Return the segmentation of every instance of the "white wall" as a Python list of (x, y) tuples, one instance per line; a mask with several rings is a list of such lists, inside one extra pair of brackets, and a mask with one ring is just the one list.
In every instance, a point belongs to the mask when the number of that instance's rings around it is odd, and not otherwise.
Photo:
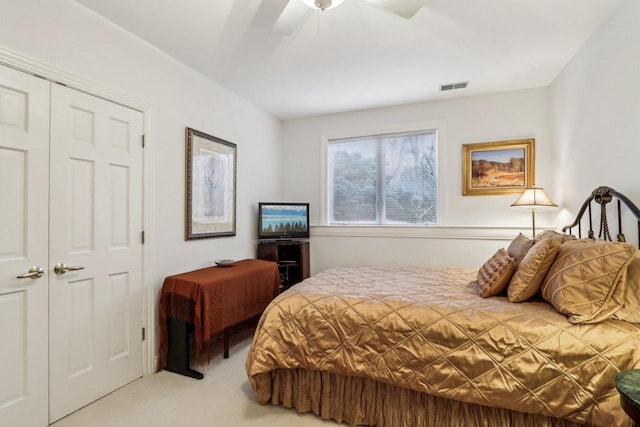
[[(592, 190), (601, 185), (607, 185), (626, 195), (638, 205), (640, 201), (640, 26), (640, 1), (628, 0), (606, 20), (559, 75), (550, 87), (553, 117), (552, 131), (555, 184), (557, 201), (565, 207), (560, 220), (567, 220), (575, 214)], [(637, 236), (637, 227), (626, 230), (627, 237)]]
[[(439, 176), (444, 185), (441, 201), (444, 210), (439, 224), (449, 226), (494, 227), (530, 227), (531, 218), (530, 214), (512, 210), (509, 206), (518, 195), (486, 196), (462, 196), (462, 144), (530, 138), (536, 138), (536, 184), (545, 188), (553, 200), (555, 194), (550, 133), (549, 96), (547, 87), (492, 95), (462, 98), (287, 121), (283, 122), (284, 150), (284, 195), (287, 200), (306, 201), (311, 202), (311, 224), (320, 224), (322, 135), (335, 133), (361, 135), (365, 132), (399, 128), (432, 122), (441, 122)], [(316, 226), (312, 231), (311, 248), (312, 272), (318, 272), (334, 265), (356, 262), (371, 262), (391, 264), (406, 263), (422, 265), (450, 265), (477, 266), (488, 258), (497, 248), (505, 245), (505, 239), (516, 236), (500, 231), (492, 238), (469, 238), (469, 233), (456, 231), (436, 239), (427, 235), (417, 238), (410, 236), (392, 238), (364, 236), (337, 237), (338, 231)], [(551, 215), (537, 215), (539, 225), (549, 226)], [(421, 230), (416, 230), (417, 236), (425, 233)]]
[[(152, 224), (146, 224), (148, 245), (154, 261), (151, 276), (147, 278), (147, 286), (153, 286), (156, 299), (165, 276), (211, 265), (214, 259), (224, 257), (237, 259), (255, 257), (257, 201), (268, 199), (278, 199), (281, 195), (281, 122), (242, 99), (104, 20), (75, 2), (67, 0), (0, 0), (0, 48), (6, 48), (143, 101), (151, 105), (149, 144), (152, 155), (153, 176), (149, 188), (153, 191)], [(185, 127), (191, 127), (235, 143), (238, 147), (237, 190), (237, 236), (184, 242)]]

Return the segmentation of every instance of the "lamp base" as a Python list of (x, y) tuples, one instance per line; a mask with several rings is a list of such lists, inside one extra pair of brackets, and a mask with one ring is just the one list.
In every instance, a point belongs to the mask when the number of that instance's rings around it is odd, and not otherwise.
[(535, 228), (535, 209), (532, 209), (532, 238), (535, 238), (536, 233)]

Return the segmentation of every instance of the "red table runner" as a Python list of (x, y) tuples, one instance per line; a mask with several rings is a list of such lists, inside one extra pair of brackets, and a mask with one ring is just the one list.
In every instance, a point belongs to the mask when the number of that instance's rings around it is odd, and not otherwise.
[(164, 281), (159, 305), (160, 327), (159, 369), (166, 367), (168, 346), (167, 331), (167, 318), (182, 320), (194, 325), (196, 360), (200, 363), (208, 363), (210, 355), (208, 351), (209, 345), (224, 329), (256, 316), (263, 312), (272, 299), (279, 294), (280, 278), (277, 263), (254, 259), (246, 259), (235, 263), (229, 267), (210, 267), (167, 277)]

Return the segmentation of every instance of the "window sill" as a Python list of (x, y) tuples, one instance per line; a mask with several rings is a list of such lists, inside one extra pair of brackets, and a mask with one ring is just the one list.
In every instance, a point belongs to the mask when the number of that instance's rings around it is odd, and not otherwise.
[[(382, 226), (330, 225), (311, 225), (310, 230), (311, 237), (367, 237), (390, 238), (413, 238), (446, 239), (487, 240), (511, 240), (520, 233), (530, 238), (531, 232), (531, 227), (472, 226)], [(554, 226), (535, 227), (537, 233), (547, 230), (555, 230)]]

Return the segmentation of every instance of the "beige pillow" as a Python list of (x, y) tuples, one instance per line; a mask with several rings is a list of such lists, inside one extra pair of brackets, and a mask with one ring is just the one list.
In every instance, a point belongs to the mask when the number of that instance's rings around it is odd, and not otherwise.
[(550, 239), (554, 240), (558, 240), (562, 243), (573, 240), (577, 240), (576, 236), (570, 234), (560, 233), (556, 231), (552, 230), (547, 230), (538, 234), (534, 237), (534, 241), (537, 242), (544, 240)]
[(561, 245), (560, 240), (552, 239), (545, 239), (533, 245), (517, 268), (508, 286), (508, 298), (510, 302), (522, 302), (527, 300), (537, 293), (547, 273), (555, 260)]
[(515, 270), (515, 260), (509, 255), (505, 249), (501, 248), (486, 262), (480, 268), (477, 275), (477, 288), (481, 297), (487, 297), (499, 294), (507, 287), (512, 276)]
[(527, 253), (531, 248), (534, 245), (535, 241), (525, 236), (520, 232), (517, 237), (511, 242), (507, 249), (507, 253), (514, 258), (516, 267), (519, 265)]
[(636, 254), (628, 265), (626, 277), (626, 293), (623, 307), (615, 313), (614, 318), (640, 324), (640, 256)]
[(548, 273), (542, 288), (542, 295), (544, 299), (552, 304), (557, 311), (568, 316), (568, 320), (572, 323), (594, 323), (608, 319), (624, 305), (625, 285), (625, 277), (628, 265), (637, 252), (637, 248), (632, 244), (601, 241), (593, 241), (589, 239), (581, 239), (575, 241), (562, 244), (556, 259)]

